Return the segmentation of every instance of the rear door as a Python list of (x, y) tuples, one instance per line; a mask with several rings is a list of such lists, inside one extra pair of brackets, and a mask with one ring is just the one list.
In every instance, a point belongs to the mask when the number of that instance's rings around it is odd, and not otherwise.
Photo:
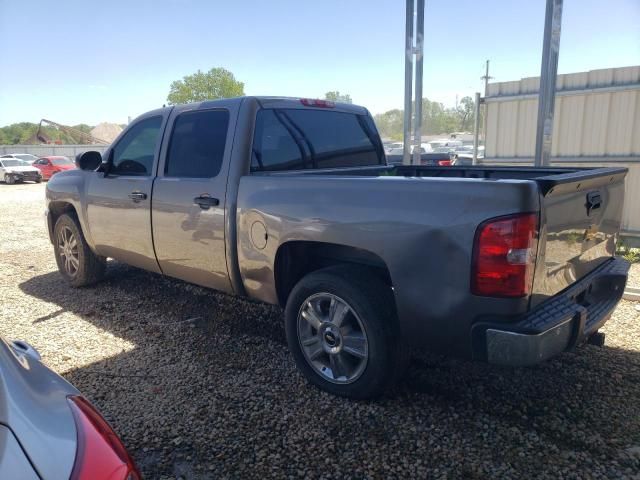
[(537, 180), (542, 191), (541, 231), (532, 302), (536, 304), (557, 293), (583, 277), (615, 254), (616, 243), (621, 224), (624, 195), (624, 180), (627, 169), (613, 169), (587, 170), (551, 176)]
[(152, 203), (153, 235), (155, 250), (159, 265), (164, 274), (204, 286), (228, 292), (232, 291), (227, 269), (225, 246), (225, 205), (229, 159), (232, 145), (231, 119), (237, 107), (197, 108), (187, 106), (174, 109), (169, 122), (168, 132), (162, 150), (162, 160), (154, 186)]
[(90, 233), (97, 253), (104, 256), (111, 257), (131, 265), (155, 272), (160, 272), (154, 253), (151, 230), (151, 192), (164, 127), (168, 114), (168, 110), (157, 110), (137, 119), (116, 141), (105, 154), (110, 163), (109, 171), (106, 175), (100, 172), (92, 173), (87, 180), (87, 215)]

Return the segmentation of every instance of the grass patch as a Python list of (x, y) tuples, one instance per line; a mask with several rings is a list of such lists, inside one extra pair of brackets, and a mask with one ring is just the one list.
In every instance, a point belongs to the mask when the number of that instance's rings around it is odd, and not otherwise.
[(636, 263), (640, 262), (640, 248), (633, 248), (629, 247), (622, 242), (619, 242), (617, 247), (616, 254), (622, 257), (631, 263)]

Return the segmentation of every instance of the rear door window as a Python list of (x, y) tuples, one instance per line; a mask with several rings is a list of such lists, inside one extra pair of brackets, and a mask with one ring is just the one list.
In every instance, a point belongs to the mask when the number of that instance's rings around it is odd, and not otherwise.
[(267, 109), (258, 111), (252, 153), (251, 171), (273, 171), (378, 165), (384, 163), (384, 156), (381, 144), (373, 122), (369, 116), (350, 113), (309, 109)]
[(166, 177), (203, 178), (212, 178), (218, 175), (222, 165), (229, 121), (229, 112), (225, 110), (209, 110), (205, 111), (193, 111), (180, 114), (175, 121), (169, 147), (164, 173)]

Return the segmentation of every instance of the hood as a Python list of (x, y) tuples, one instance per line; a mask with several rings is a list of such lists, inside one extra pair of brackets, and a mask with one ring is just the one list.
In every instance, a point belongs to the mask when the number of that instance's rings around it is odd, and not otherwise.
[(66, 396), (80, 394), (75, 388), (31, 355), (11, 346), (0, 337), (0, 423), (9, 427), (42, 478), (49, 479), (58, 479), (69, 478), (75, 461), (76, 443), (76, 431), (75, 422)]
[(40, 172), (38, 171), (40, 170), (35, 167), (31, 166), (17, 166), (13, 167), (4, 167), (5, 171), (9, 173), (30, 172)]

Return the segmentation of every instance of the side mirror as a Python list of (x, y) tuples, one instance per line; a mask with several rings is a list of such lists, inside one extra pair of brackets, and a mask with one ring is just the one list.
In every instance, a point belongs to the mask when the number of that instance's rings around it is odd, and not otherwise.
[(76, 166), (81, 170), (90, 171), (95, 171), (101, 166), (102, 162), (102, 157), (100, 152), (94, 151), (88, 151), (86, 152), (82, 152), (77, 155), (75, 161)]

